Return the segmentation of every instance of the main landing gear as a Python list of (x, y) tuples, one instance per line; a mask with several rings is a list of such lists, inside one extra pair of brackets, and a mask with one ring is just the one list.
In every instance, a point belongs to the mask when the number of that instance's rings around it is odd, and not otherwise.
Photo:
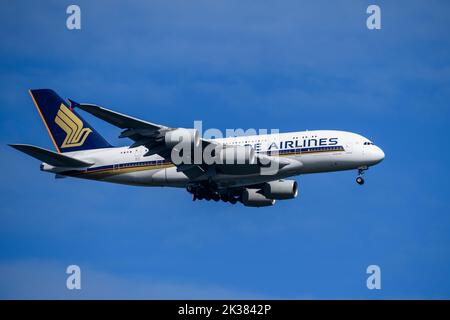
[(220, 192), (215, 186), (205, 185), (199, 185), (195, 186), (190, 184), (186, 189), (192, 196), (193, 201), (199, 200), (214, 201), (220, 201), (227, 202), (232, 204), (236, 204), (237, 202), (241, 202), (242, 200), (239, 194), (237, 194), (226, 192)]
[(366, 166), (364, 167), (362, 167), (358, 168), (358, 175), (356, 179), (357, 184), (362, 185), (366, 182), (365, 181), (363, 177), (364, 171), (365, 171), (369, 168)]

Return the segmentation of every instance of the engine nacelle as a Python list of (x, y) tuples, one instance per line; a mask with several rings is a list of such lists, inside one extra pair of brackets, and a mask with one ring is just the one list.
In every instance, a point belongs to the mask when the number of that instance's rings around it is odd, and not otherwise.
[(254, 149), (250, 146), (229, 146), (220, 149), (217, 155), (217, 164), (256, 164), (256, 154)]
[(243, 191), (242, 198), (242, 203), (246, 206), (253, 207), (257, 207), (272, 206), (275, 202), (276, 200), (267, 198), (262, 194), (261, 194), (259, 189), (246, 189)]
[(190, 129), (180, 128), (172, 131), (167, 132), (165, 135), (165, 143), (167, 147), (172, 148), (181, 143), (181, 147), (199, 147), (200, 143), (200, 137), (197, 129)]
[(298, 185), (296, 181), (292, 180), (280, 180), (278, 181), (273, 181), (265, 183), (263, 189), (263, 193), (267, 198), (280, 200), (289, 199), (295, 198), (298, 194)]

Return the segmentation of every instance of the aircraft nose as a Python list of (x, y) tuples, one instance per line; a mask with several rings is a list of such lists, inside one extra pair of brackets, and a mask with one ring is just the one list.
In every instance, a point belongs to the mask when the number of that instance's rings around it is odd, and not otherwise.
[(372, 150), (369, 153), (369, 159), (368, 159), (372, 164), (376, 164), (381, 162), (385, 157), (385, 154), (382, 149), (377, 146), (373, 146)]
[(385, 155), (385, 154), (381, 148), (377, 147), (378, 150), (377, 150), (379, 161), (380, 163), (383, 159), (384, 161)]
[(384, 154), (383, 149), (382, 151), (380, 147), (377, 147), (376, 152), (375, 150), (377, 160), (379, 161), (377, 162), (380, 162), (384, 160)]

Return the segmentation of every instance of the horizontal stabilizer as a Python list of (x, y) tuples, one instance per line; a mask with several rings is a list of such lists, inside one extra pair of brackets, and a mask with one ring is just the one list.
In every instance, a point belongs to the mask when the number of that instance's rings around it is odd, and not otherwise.
[(80, 160), (61, 154), (45, 149), (35, 146), (23, 144), (8, 144), (12, 147), (24, 153), (50, 165), (57, 167), (81, 168), (85, 167), (89, 167), (94, 164)]

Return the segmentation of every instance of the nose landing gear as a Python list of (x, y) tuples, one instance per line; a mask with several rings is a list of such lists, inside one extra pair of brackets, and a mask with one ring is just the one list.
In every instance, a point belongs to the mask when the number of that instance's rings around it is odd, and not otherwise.
[(363, 185), (365, 181), (363, 178), (364, 177), (359, 176), (356, 178), (356, 182), (360, 185)]
[(358, 175), (356, 179), (357, 184), (362, 185), (366, 182), (365, 181), (363, 177), (364, 171), (368, 169), (368, 167), (366, 166), (364, 167), (362, 167), (358, 168)]

